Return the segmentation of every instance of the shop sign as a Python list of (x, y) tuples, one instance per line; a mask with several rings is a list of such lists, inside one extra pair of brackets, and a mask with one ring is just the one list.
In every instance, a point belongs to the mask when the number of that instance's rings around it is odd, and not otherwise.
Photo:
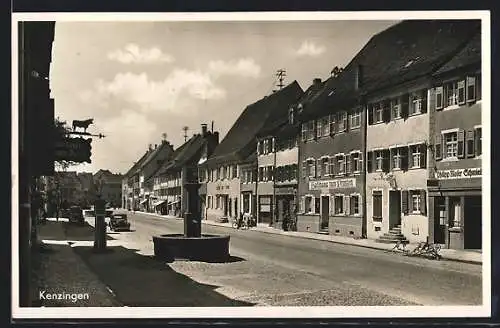
[(309, 182), (309, 189), (312, 190), (325, 190), (334, 189), (355, 188), (356, 186), (356, 178), (348, 178), (344, 179), (328, 180), (317, 181), (313, 181)]
[(480, 168), (467, 168), (465, 169), (440, 170), (435, 171), (435, 178), (440, 180), (457, 179), (461, 179), (480, 178), (482, 175), (482, 169)]
[(215, 187), (217, 188), (216, 189), (217, 191), (226, 190), (230, 189), (229, 185), (219, 185)]
[(296, 193), (296, 189), (292, 187), (288, 187), (284, 188), (276, 188), (275, 191), (276, 195), (292, 195)]

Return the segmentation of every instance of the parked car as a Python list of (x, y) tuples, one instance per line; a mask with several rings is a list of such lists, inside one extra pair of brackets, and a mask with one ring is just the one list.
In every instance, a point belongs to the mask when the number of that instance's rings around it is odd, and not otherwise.
[(130, 229), (130, 222), (128, 222), (127, 218), (127, 214), (122, 213), (124, 214), (112, 214), (110, 218), (109, 225), (111, 231), (129, 231)]
[(83, 210), (84, 217), (95, 217), (95, 213), (94, 210)]
[(85, 221), (82, 208), (78, 206), (71, 206), (69, 210), (69, 222), (71, 223), (75, 223), (83, 225)]

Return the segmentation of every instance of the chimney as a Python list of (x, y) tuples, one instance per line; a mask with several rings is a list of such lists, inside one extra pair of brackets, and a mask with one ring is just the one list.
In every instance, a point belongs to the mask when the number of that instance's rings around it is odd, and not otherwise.
[(355, 90), (357, 90), (362, 87), (363, 81), (363, 69), (362, 65), (357, 64), (355, 71)]
[(314, 78), (313, 81), (313, 86), (317, 86), (316, 87), (320, 85), (322, 81), (322, 79), (320, 78)]
[(206, 136), (208, 131), (207, 124), (201, 124), (202, 136), (204, 137)]
[(155, 144), (155, 148), (156, 150), (158, 145), (156, 144)]
[(148, 147), (149, 150), (152, 150), (152, 144), (149, 144)]

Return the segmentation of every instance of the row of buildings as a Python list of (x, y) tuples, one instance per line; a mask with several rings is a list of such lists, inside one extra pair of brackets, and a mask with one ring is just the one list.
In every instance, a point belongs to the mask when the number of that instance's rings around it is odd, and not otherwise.
[(298, 231), (375, 239), (384, 243), (404, 238), (412, 242), (428, 240), (453, 249), (481, 249), (482, 210), (481, 49), (481, 24), (475, 20), (402, 21), (373, 37), (340, 73), (323, 81), (316, 79), (304, 92), (296, 81), (246, 107), (220, 144), (217, 133), (202, 127), (202, 134), (196, 135), (175, 151), (172, 146), (150, 148), (126, 175), (123, 184), (124, 206), (182, 216), (184, 206), (183, 184), (196, 177), (201, 184), (199, 192), (203, 219), (228, 222), (242, 214), (253, 216), (258, 223), (280, 228), (284, 217), (289, 215), (295, 218)]
[(85, 208), (93, 205), (98, 193), (104, 199), (113, 207), (119, 207), (121, 203), (121, 196), (122, 188), (121, 183), (122, 179), (122, 175), (113, 173), (109, 170), (101, 169), (94, 174), (86, 172), (66, 171), (56, 171), (53, 176), (46, 176), (40, 179), (40, 188), (46, 207), (45, 209), (50, 216), (58, 208), (66, 208), (72, 205), (77, 205)]

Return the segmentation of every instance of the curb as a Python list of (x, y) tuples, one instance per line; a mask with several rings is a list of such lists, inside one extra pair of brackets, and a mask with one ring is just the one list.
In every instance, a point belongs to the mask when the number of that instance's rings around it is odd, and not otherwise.
[[(338, 244), (345, 245), (360, 247), (371, 249), (384, 251), (387, 252), (391, 250), (383, 248), (368, 245), (353, 244), (351, 243), (332, 240), (318, 239), (313, 236), (295, 235), (284, 234), (280, 232), (276, 232), (263, 230), (251, 230), (254, 231), (268, 234), (281, 235), (286, 236), (294, 238), (299, 238), (313, 240), (327, 242)], [(483, 265), (482, 261), (470, 260), (463, 259), (453, 258), (442, 256), (441, 260), (472, 264), (475, 265)], [(160, 218), (165, 218), (178, 220), (182, 220), (183, 218), (169, 216), (169, 217), (164, 216), (153, 213), (141, 212), (135, 212), (138, 213), (153, 216)], [(202, 220), (201, 223), (205, 225), (216, 226), (235, 230), (232, 227), (218, 224), (217, 223), (207, 222), (207, 220)]]

